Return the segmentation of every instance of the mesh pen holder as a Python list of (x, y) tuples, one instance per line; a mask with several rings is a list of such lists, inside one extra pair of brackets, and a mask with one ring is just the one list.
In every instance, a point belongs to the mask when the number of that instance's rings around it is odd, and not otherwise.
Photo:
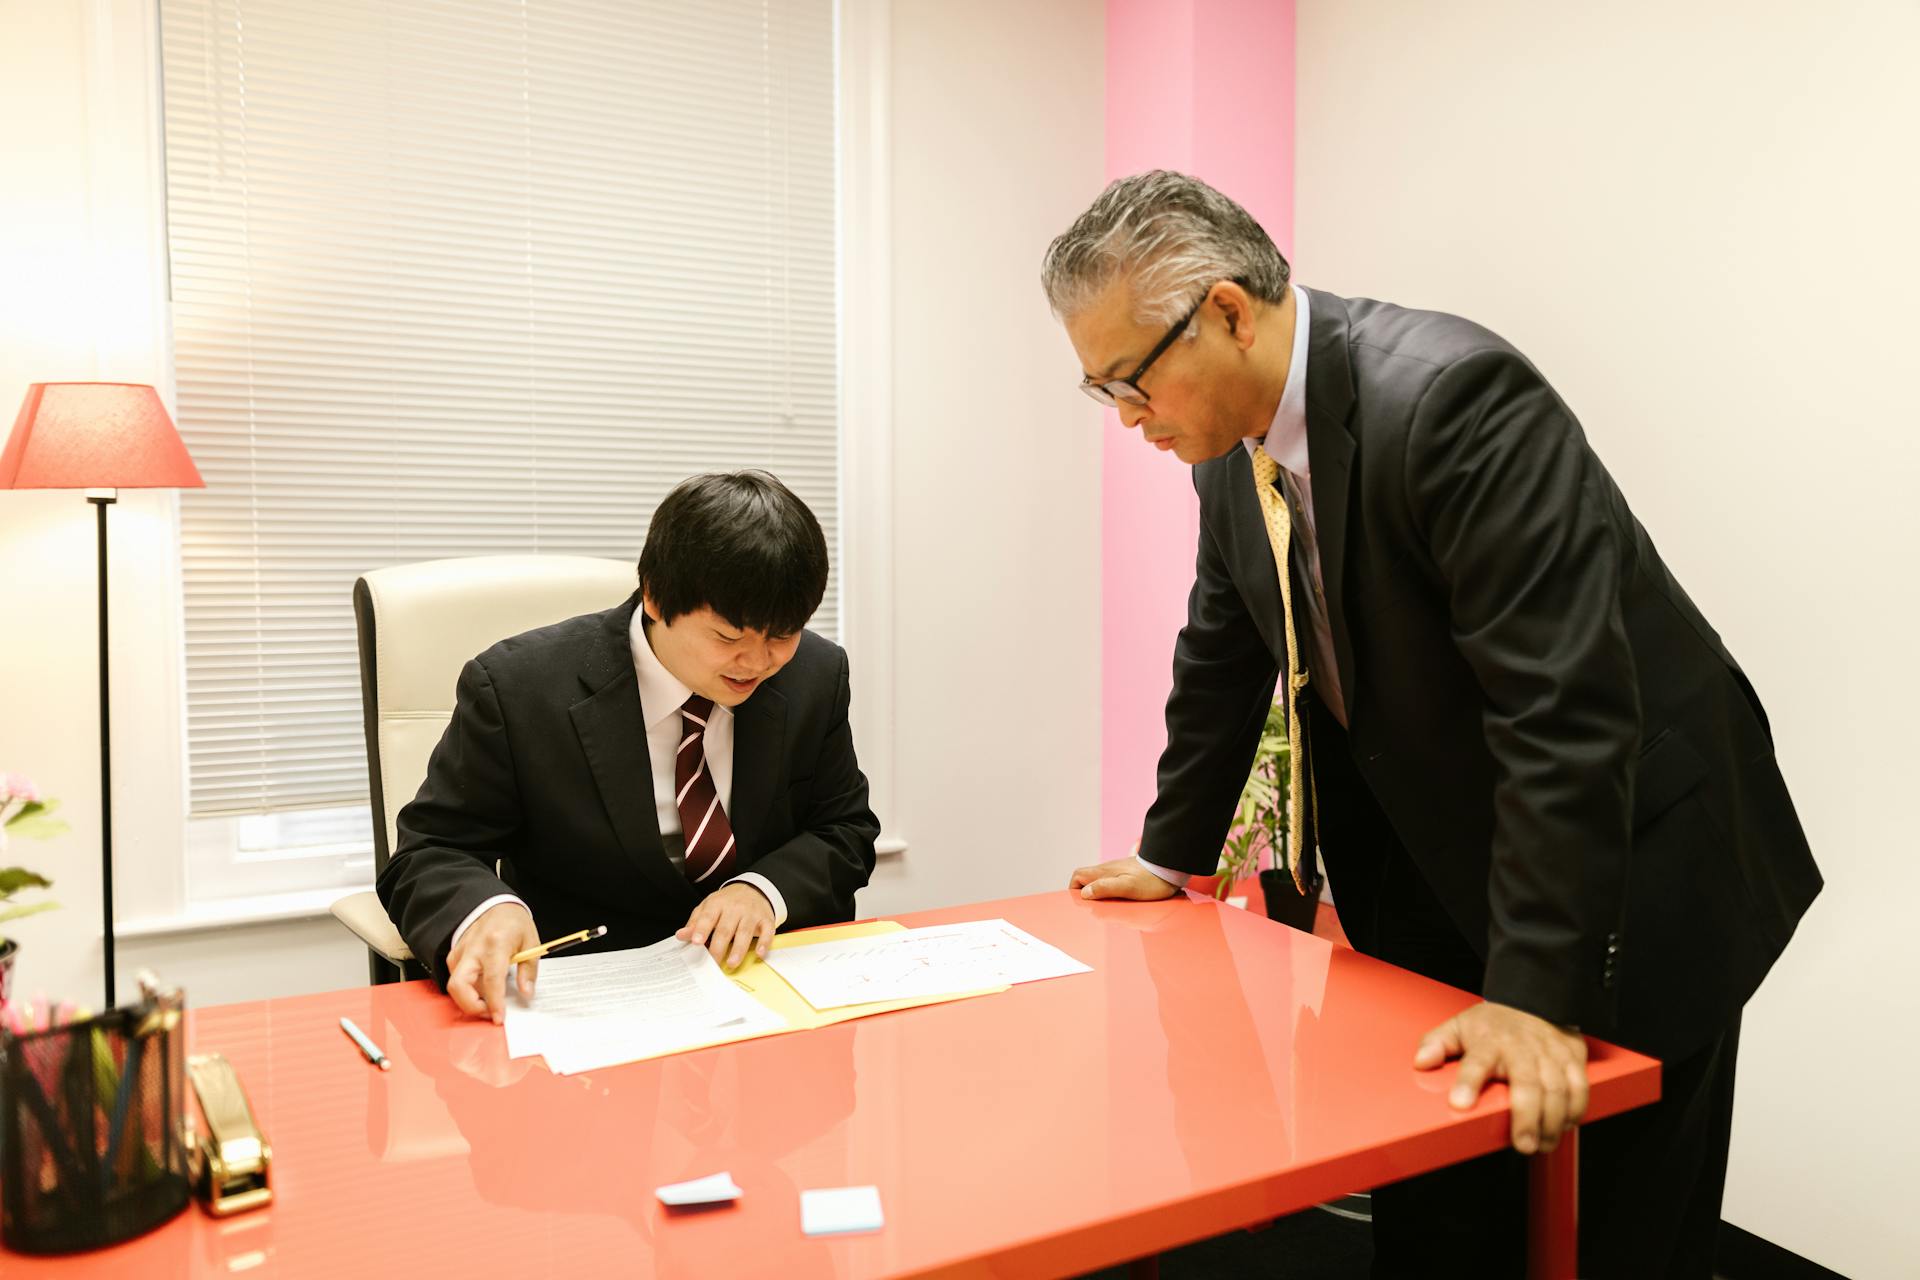
[(56, 1254), (103, 1247), (140, 1235), (177, 1215), (189, 1201), (188, 1152), (183, 1140), (184, 1091), (182, 998), (175, 990), (91, 1018), (17, 1036), (0, 1026), (0, 1242), (21, 1253)]

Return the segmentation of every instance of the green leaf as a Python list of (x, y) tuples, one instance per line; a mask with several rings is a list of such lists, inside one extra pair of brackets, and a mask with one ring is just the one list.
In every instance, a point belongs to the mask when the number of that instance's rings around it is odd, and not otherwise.
[(1274, 845), (1287, 828), (1286, 801), (1286, 779), (1290, 763), (1287, 712), (1284, 702), (1270, 703), (1248, 776), (1236, 805), (1232, 828), (1221, 853), (1221, 874), (1242, 873), (1256, 865), (1262, 847)]
[(58, 908), (59, 904), (51, 899), (23, 905), (16, 905), (0, 908), (0, 923), (2, 923)]
[(19, 867), (0, 869), (0, 897), (8, 896), (24, 888), (51, 888), (52, 882), (35, 873)]
[(42, 804), (31, 804), (23, 808), (6, 826), (8, 833), (39, 839), (44, 839), (65, 833), (70, 829), (65, 822), (50, 816), (54, 803)]

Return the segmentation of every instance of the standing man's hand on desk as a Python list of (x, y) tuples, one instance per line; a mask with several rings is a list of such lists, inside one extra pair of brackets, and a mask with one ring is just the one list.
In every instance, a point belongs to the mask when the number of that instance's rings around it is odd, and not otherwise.
[(1497, 1079), (1508, 1082), (1511, 1113), (1511, 1141), (1516, 1150), (1528, 1155), (1555, 1150), (1563, 1133), (1582, 1118), (1588, 1104), (1587, 1053), (1583, 1036), (1510, 1006), (1486, 1002), (1471, 1007), (1425, 1035), (1415, 1055), (1415, 1068), (1429, 1071), (1456, 1057), (1463, 1059), (1449, 1101), (1457, 1110), (1471, 1108), (1488, 1082)]
[[(540, 945), (532, 914), (518, 902), (504, 902), (485, 911), (462, 931), (447, 957), (450, 976), (446, 992), (463, 1012), (474, 1017), (490, 1017), (496, 1023), (503, 1022), (510, 958), (519, 951)], [(517, 984), (522, 997), (532, 996), (538, 959), (520, 965)]]
[(1162, 900), (1173, 896), (1180, 890), (1175, 885), (1143, 866), (1136, 857), (1129, 856), (1104, 863), (1077, 869), (1071, 877), (1069, 889), (1078, 891), (1082, 897), (1093, 899), (1126, 899), (1144, 901)]

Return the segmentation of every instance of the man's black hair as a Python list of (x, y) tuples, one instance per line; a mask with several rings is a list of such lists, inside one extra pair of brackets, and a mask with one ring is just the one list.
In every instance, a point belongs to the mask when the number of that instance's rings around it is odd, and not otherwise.
[(654, 513), (638, 565), (640, 581), (666, 623), (706, 606), (733, 626), (779, 636), (799, 632), (824, 598), (829, 568), (827, 541), (810, 508), (778, 479), (762, 470), (696, 475), (677, 486)]

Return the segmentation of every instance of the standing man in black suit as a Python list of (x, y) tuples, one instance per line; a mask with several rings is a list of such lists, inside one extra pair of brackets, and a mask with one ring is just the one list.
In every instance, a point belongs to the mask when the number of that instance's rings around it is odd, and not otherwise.
[[(1774, 758), (1769, 726), (1751, 684), (1658, 555), (1568, 409), (1528, 360), (1491, 332), (1460, 318), (1301, 289), (1265, 232), (1237, 204), (1194, 178), (1157, 171), (1116, 182), (1047, 251), (1042, 282), (1085, 371), (1082, 387), (1152, 445), (1191, 465), (1202, 512), (1195, 585), (1175, 652), (1167, 743), (1137, 856), (1075, 871), (1070, 884), (1088, 898), (1162, 899), (1215, 864), (1277, 682), (1294, 718), (1290, 815), (1305, 886), (1323, 856), (1343, 928), (1359, 949), (1484, 997), (1410, 1048), (1413, 1069), (1461, 1059), (1452, 1104), (1469, 1107), (1490, 1079), (1509, 1083), (1515, 1151), (1549, 1151), (1586, 1108), (1585, 1031), (1664, 1058), (1663, 1100), (1599, 1127), (1582, 1142), (1582, 1275), (1709, 1275), (1726, 1166), (1740, 1013), (1822, 884)], [(1376, 1274), (1517, 1274), (1523, 1263), (1523, 1164), (1512, 1152), (1376, 1191)]]
[[(510, 956), (546, 938), (605, 923), (598, 949), (632, 948), (676, 936), (708, 949), (731, 969), (753, 948), (763, 956), (776, 929), (848, 920), (874, 866), (878, 826), (849, 731), (849, 662), (840, 647), (802, 628), (824, 597), (829, 557), (822, 529), (807, 506), (771, 474), (749, 472), (698, 476), (679, 485), (656, 511), (639, 561), (639, 589), (622, 605), (503, 640), (467, 664), (458, 681), (456, 707), (417, 797), (397, 815), (397, 851), (376, 885), (401, 934), (465, 1013), (502, 1020)], [(519, 965), (518, 988), (530, 995), (536, 972), (532, 963)]]

